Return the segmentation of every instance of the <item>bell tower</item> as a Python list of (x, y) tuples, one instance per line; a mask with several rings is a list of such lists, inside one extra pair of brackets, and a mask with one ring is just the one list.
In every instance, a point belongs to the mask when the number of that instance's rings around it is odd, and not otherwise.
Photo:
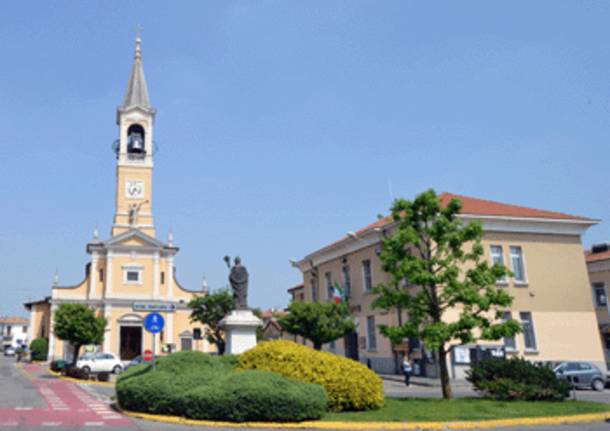
[(139, 36), (136, 41), (134, 61), (125, 96), (123, 102), (117, 109), (117, 116), (116, 120), (119, 127), (119, 138), (115, 141), (114, 148), (117, 159), (116, 192), (116, 207), (112, 232), (112, 237), (131, 229), (138, 229), (154, 238), (155, 234), (152, 213), (152, 182), (153, 160), (153, 128), (156, 110), (150, 104), (142, 62), (141, 47), (141, 40)]

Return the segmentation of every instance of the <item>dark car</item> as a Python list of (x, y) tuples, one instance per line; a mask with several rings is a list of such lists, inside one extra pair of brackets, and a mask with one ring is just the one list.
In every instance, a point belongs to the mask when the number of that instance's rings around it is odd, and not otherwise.
[[(144, 360), (143, 358), (143, 355), (138, 355), (127, 364), (124, 369), (125, 371), (132, 367), (146, 362)], [(160, 356), (155, 356), (154, 358), (155, 362), (159, 357)]]
[(553, 370), (560, 379), (566, 380), (578, 388), (590, 388), (599, 391), (603, 391), (606, 383), (606, 376), (593, 364), (589, 362), (560, 362)]

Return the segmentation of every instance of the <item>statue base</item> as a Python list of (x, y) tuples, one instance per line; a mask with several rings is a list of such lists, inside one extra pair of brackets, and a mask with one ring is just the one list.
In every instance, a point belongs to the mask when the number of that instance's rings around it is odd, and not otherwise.
[(230, 354), (240, 354), (256, 346), (257, 342), (256, 335), (257, 328), (263, 325), (262, 320), (255, 316), (251, 310), (233, 310), (222, 319), (219, 323), (220, 327), (225, 331), (225, 340), (226, 344), (225, 353)]

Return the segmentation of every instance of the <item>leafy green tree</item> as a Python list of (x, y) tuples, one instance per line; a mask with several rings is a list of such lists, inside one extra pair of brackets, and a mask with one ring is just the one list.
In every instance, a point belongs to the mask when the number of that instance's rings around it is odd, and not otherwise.
[(105, 327), (108, 321), (102, 316), (96, 316), (94, 310), (83, 304), (62, 304), (55, 313), (54, 318), (54, 333), (58, 338), (69, 342), (74, 348), (74, 353), (72, 365), (75, 365), (80, 349), (84, 345), (94, 344), (99, 346), (103, 343)]
[[(481, 224), (477, 222), (465, 224), (458, 218), (462, 205), (457, 198), (442, 206), (440, 199), (433, 190), (428, 190), (412, 200), (397, 199), (391, 207), (395, 230), (384, 242), (380, 257), (384, 271), (389, 273), (389, 281), (375, 287), (376, 298), (372, 306), (386, 310), (404, 310), (407, 316), (404, 322), (395, 326), (380, 325), (380, 332), (396, 344), (407, 337), (421, 339), (427, 347), (438, 353), (443, 398), (449, 399), (452, 395), (447, 366), (448, 355), (455, 346), (482, 340), (497, 340), (503, 337), (509, 337), (520, 331), (520, 325), (515, 321), (503, 321), (500, 313), (511, 305), (512, 297), (504, 290), (496, 287), (496, 281), (510, 273), (504, 266), (496, 264), (490, 266), (484, 257), (484, 251), (481, 242), (483, 232)], [(451, 310), (452, 317), (456, 311), (458, 316), (450, 319), (446, 313)]]
[(339, 304), (332, 302), (322, 303), (314, 302), (293, 301), (288, 308), (288, 314), (279, 318), (278, 321), (284, 330), (293, 335), (299, 335), (311, 341), (314, 345), (314, 349), (321, 350), (322, 345), (335, 340), (355, 330), (355, 325), (350, 316), (349, 310), (345, 302)]
[(191, 322), (199, 322), (206, 326), (205, 336), (208, 341), (216, 346), (219, 354), (224, 354), (226, 346), (223, 330), (219, 327), (219, 323), (230, 311), (234, 309), (234, 302), (233, 295), (226, 289), (222, 289), (203, 296), (198, 296), (194, 298), (189, 302), (189, 306), (192, 310), (190, 316)]

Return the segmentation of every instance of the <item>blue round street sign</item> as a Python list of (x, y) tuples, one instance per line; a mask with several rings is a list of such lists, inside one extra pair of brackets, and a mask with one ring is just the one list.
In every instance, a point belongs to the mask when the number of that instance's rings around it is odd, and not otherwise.
[(164, 319), (161, 314), (157, 313), (158, 312), (154, 312), (147, 315), (144, 321), (144, 325), (146, 330), (154, 334), (158, 333), (162, 331), (164, 326)]

